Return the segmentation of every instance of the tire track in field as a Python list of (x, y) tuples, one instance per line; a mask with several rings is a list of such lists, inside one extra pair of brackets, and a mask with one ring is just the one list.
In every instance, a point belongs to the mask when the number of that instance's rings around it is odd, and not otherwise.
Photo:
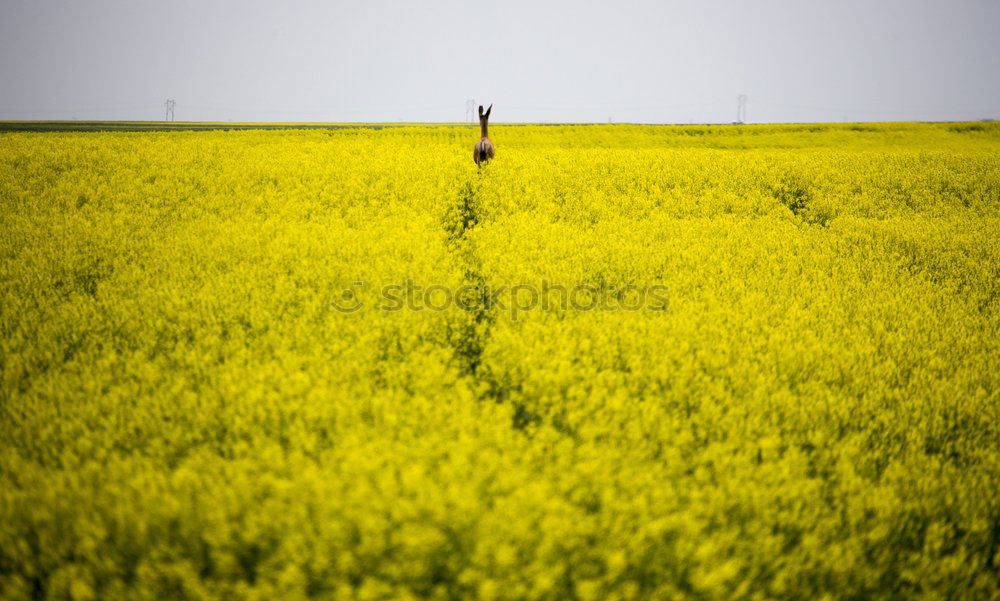
[[(479, 400), (491, 400), (498, 403), (507, 402), (517, 386), (510, 382), (502, 382), (489, 366), (483, 364), (483, 354), (489, 342), (491, 332), (497, 318), (497, 312), (492, 310), (488, 280), (482, 270), (482, 262), (476, 254), (474, 245), (467, 236), (480, 222), (483, 216), (478, 196), (481, 179), (475, 185), (467, 179), (460, 188), (443, 221), (451, 252), (455, 253), (465, 272), (463, 282), (466, 289), (474, 291), (471, 298), (465, 299), (469, 317), (454, 340), (454, 356), (464, 373), (480, 385)], [(512, 424), (516, 429), (523, 429), (539, 420), (538, 416), (526, 410), (522, 403), (515, 403)]]

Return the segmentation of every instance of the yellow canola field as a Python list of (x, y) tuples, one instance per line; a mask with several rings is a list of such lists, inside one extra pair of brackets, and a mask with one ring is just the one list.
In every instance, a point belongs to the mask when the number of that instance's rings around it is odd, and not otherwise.
[(466, 126), (287, 131), (0, 134), (0, 599), (379, 600), (1000, 599), (1000, 126), (994, 123), (708, 127), (596, 126), (493, 126), (498, 157), (478, 175), (469, 155), (478, 132)]

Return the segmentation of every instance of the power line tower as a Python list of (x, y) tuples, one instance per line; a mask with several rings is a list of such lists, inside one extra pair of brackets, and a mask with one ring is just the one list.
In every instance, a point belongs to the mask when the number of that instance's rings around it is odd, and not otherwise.
[(167, 99), (164, 104), (165, 110), (165, 121), (174, 121), (174, 111), (176, 103), (175, 99)]
[(746, 122), (746, 114), (747, 94), (740, 94), (737, 98), (738, 103), (737, 110), (737, 116), (736, 123), (742, 124)]
[(470, 122), (474, 121), (476, 116), (475, 105), (475, 99), (467, 99), (465, 103), (466, 113), (466, 121)]

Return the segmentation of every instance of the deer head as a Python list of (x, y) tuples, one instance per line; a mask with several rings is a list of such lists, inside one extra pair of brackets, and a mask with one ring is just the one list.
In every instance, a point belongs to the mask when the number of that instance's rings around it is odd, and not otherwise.
[(481, 133), (482, 137), (488, 137), (487, 130), (488, 132), (488, 121), (492, 107), (492, 103), (487, 110), (484, 112), (482, 104), (479, 107), (479, 118), (481, 126)]

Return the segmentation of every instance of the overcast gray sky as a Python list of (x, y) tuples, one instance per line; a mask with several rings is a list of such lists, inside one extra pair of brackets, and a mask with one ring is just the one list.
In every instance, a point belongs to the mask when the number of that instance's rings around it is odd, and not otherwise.
[(1000, 119), (1000, 0), (806, 0), (610, 2), (521, 0), (422, 2), (110, 0), (0, 0), (0, 119), (162, 119), (164, 99), (175, 98), (177, 120), (322, 121), (462, 121), (467, 98), (495, 104), (494, 121), (730, 122), (736, 118), (737, 94), (746, 94), (748, 122)]

